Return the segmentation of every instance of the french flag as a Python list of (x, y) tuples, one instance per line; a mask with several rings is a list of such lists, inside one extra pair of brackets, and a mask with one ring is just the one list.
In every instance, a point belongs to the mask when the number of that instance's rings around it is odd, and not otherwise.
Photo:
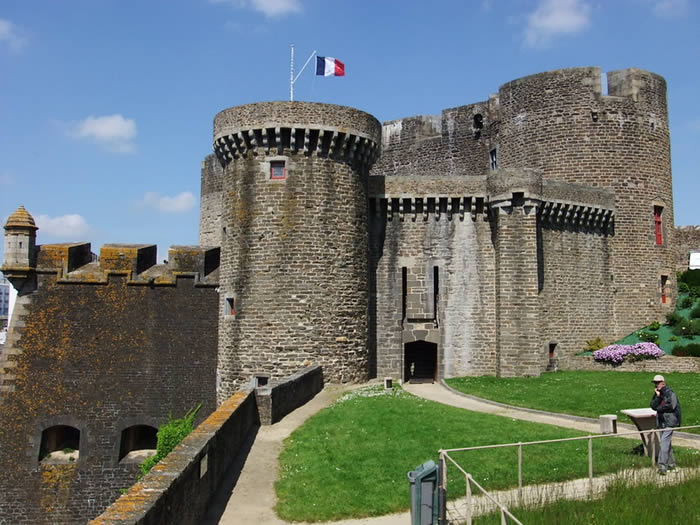
[(325, 57), (317, 56), (316, 76), (345, 76), (345, 68), (344, 63), (332, 57)]

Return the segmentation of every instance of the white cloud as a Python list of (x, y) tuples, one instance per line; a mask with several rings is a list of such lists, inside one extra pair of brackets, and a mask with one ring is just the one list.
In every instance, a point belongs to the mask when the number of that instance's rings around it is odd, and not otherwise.
[(280, 16), (288, 14), (300, 12), (301, 8), (300, 0), (208, 0), (213, 4), (228, 4), (237, 8), (244, 8), (249, 7), (264, 14), (266, 16), (271, 17)]
[(524, 38), (526, 45), (530, 47), (545, 47), (556, 37), (582, 32), (590, 24), (591, 5), (583, 0), (540, 0), (536, 9), (528, 15)]
[(17, 52), (21, 51), (25, 46), (27, 42), (27, 38), (23, 35), (21, 30), (14, 24), (8, 20), (0, 18), (0, 43), (6, 43), (12, 51)]
[(194, 207), (196, 203), (196, 197), (190, 192), (186, 191), (172, 197), (160, 194), (156, 192), (147, 192), (141, 202), (144, 206), (151, 207), (161, 212), (172, 213), (183, 213), (188, 211)]
[(77, 214), (69, 214), (56, 217), (51, 217), (47, 215), (38, 215), (35, 220), (42, 236), (45, 235), (49, 237), (64, 240), (84, 240), (91, 231), (91, 228), (82, 216)]
[(661, 18), (675, 18), (685, 14), (689, 6), (688, 0), (655, 0), (651, 11), (657, 16)]
[(137, 133), (135, 120), (125, 118), (118, 114), (97, 117), (90, 116), (83, 120), (72, 125), (71, 132), (72, 136), (79, 139), (89, 139), (103, 146), (111, 151), (119, 153), (126, 153), (134, 151), (135, 147), (133, 140)]

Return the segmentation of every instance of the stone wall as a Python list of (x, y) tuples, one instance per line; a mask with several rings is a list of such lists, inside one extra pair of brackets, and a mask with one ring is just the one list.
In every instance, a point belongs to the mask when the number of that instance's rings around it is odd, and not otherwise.
[(310, 400), (323, 389), (324, 384), (322, 367), (317, 365), (309, 367), (297, 373), (265, 386), (257, 387), (255, 391), (259, 415), (261, 424), (268, 425), (275, 423), (294, 410)]
[(675, 234), (676, 238), (676, 269), (679, 271), (685, 271), (688, 269), (689, 261), (689, 252), (694, 251), (700, 251), (700, 226), (681, 226), (676, 228)]
[[(138, 464), (120, 461), (121, 431), (133, 425), (160, 426), (171, 414), (177, 418), (201, 402), (200, 421), (215, 409), (217, 312), (216, 269), (205, 275), (206, 252), (193, 248), (170, 251), (170, 265), (155, 265), (155, 251), (150, 246), (108, 245), (102, 249), (103, 263), (77, 264), (90, 254), (90, 245), (56, 245), (39, 247), (38, 267), (19, 292), (18, 303), (9, 338), (1, 359), (3, 397), (0, 406), (0, 463), (3, 473), (0, 479), (0, 524), (74, 524), (95, 516), (118, 497), (120, 489), (128, 487), (135, 480)], [(57, 425), (67, 425), (80, 431), (78, 460), (61, 464), (52, 464), (39, 460), (43, 430)], [(201, 265), (201, 273), (191, 270)]]
[(542, 355), (548, 354), (551, 345), (557, 359), (580, 352), (586, 341), (612, 333), (614, 284), (611, 264), (612, 238), (600, 229), (587, 230), (546, 221), (541, 225), (540, 230), (542, 281), (540, 296), (542, 327)]
[(204, 246), (220, 246), (223, 232), (222, 215), (223, 170), (215, 154), (210, 154), (202, 161), (201, 172), (200, 210), (199, 243)]
[(145, 476), (94, 520), (90, 521), (91, 525), (123, 524), (136, 525), (176, 524), (181, 525), (196, 525), (202, 522), (207, 512), (211, 498), (215, 494), (227, 471), (251, 433), (259, 424), (254, 395), (250, 392), (238, 392), (226, 401)]
[(571, 356), (560, 362), (560, 368), (566, 370), (591, 370), (595, 371), (608, 370), (632, 372), (647, 372), (651, 374), (678, 372), (685, 372), (700, 373), (700, 358), (694, 357), (679, 357), (667, 355), (657, 360), (647, 360), (632, 362), (624, 362), (619, 365), (614, 366), (610, 364), (600, 363), (593, 360), (592, 356)]
[[(410, 313), (403, 311), (402, 267), (417, 281), (428, 283), (413, 308), (437, 316), (438, 358), (438, 377), (449, 377), (460, 375), (495, 374), (495, 318), (494, 256), (491, 227), (484, 202), (484, 178), (414, 177), (372, 177), (371, 182), (371, 200), (370, 211), (371, 295), (370, 310), (371, 354), (376, 361), (376, 375), (403, 378), (404, 343), (414, 340), (410, 332)], [(433, 278), (436, 267), (439, 283), (436, 309), (432, 304), (434, 296)], [(452, 208), (452, 198), (460, 200), (460, 211)], [(410, 197), (410, 203), (403, 202), (403, 197)], [(432, 318), (415, 320), (428, 321), (432, 326)]]

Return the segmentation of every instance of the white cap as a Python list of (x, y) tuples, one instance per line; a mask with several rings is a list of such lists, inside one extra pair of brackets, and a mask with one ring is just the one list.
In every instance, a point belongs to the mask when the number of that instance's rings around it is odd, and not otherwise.
[(657, 382), (665, 382), (664, 376), (662, 375), (656, 374), (658, 375), (655, 375), (652, 381), (652, 382), (656, 383)]

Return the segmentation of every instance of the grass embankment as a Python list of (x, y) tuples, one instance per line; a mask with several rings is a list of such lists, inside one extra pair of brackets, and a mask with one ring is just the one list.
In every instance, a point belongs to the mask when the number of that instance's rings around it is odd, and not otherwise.
[[(622, 482), (611, 487), (602, 499), (591, 501), (570, 501), (562, 500), (538, 509), (509, 509), (518, 520), (529, 525), (548, 525), (562, 523), (569, 525), (656, 525), (660, 523), (679, 524), (696, 524), (700, 522), (698, 515), (697, 500), (700, 489), (700, 477), (676, 485), (660, 488), (657, 484), (649, 483), (630, 487)], [(473, 519), (473, 524), (478, 525), (501, 524), (499, 513)]]
[[(696, 343), (700, 342), (700, 335), (684, 334), (674, 327), (667, 324), (663, 324), (656, 330), (652, 330), (650, 325), (642, 328), (617, 341), (616, 344), (633, 345), (643, 341), (639, 336), (640, 333), (646, 332), (655, 334), (659, 337), (656, 343), (666, 354), (671, 355), (673, 347), (682, 346), (691, 343)], [(700, 304), (700, 299), (692, 297), (687, 293), (679, 293), (675, 312), (683, 319), (690, 320), (694, 318), (691, 314), (694, 308)], [(683, 307), (684, 304), (688, 306)]]
[[(595, 418), (603, 414), (617, 414), (621, 422), (631, 421), (619, 412), (624, 409), (648, 407), (653, 394), (652, 375), (644, 372), (590, 371), (544, 373), (540, 377), (515, 378), (475, 377), (446, 379), (447, 384), (459, 391), (480, 397), (516, 406)], [(676, 392), (682, 407), (683, 425), (700, 424), (700, 374), (688, 373), (669, 373), (664, 375), (669, 386)], [(700, 433), (700, 429), (695, 429), (695, 433)]]
[[(410, 497), (407, 473), (428, 459), (438, 460), (438, 449), (574, 437), (581, 433), (561, 428), (471, 412), (417, 398), (399, 389), (387, 394), (379, 386), (354, 392), (343, 397), (337, 403), (313, 416), (287, 439), (280, 460), (280, 479), (276, 486), (278, 501), (276, 510), (284, 520), (318, 521), (379, 515), (408, 510)], [(572, 479), (588, 476), (587, 441), (578, 441), (545, 446), (526, 447), (523, 455), (525, 484)], [(454, 457), (488, 490), (517, 486), (517, 448), (455, 453)], [(635, 467), (648, 467), (650, 459), (632, 454), (636, 442), (619, 438), (594, 440), (594, 473), (599, 474)], [(464, 481), (455, 468), (449, 469), (449, 499), (464, 496)], [(677, 449), (676, 456), (680, 465), (700, 464), (700, 451)]]

